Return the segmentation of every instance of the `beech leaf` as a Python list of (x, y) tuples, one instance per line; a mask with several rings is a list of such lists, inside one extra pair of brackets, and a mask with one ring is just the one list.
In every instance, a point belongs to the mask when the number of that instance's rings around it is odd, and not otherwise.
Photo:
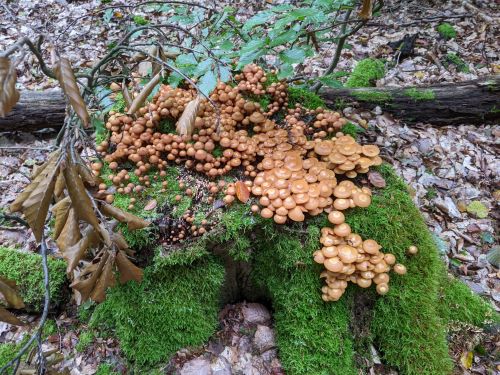
[(161, 79), (161, 72), (159, 72), (145, 85), (139, 94), (133, 101), (127, 113), (128, 114), (130, 115), (135, 113), (143, 104), (146, 100), (149, 95), (160, 81)]
[(133, 230), (145, 228), (150, 223), (134, 215), (124, 211), (116, 207), (103, 202), (101, 206), (101, 212), (106, 215), (114, 218), (120, 222), (126, 223), (129, 230)]
[[(53, 237), (56, 241), (62, 231), (68, 218), (69, 212), (71, 208), (71, 201), (69, 197), (65, 197), (65, 198), (61, 200), (51, 208), (51, 212), (55, 215), (55, 222), (53, 232)], [(56, 184), (57, 187), (57, 181)]]
[(79, 219), (83, 220), (93, 226), (96, 231), (99, 231), (99, 223), (93, 208), (92, 203), (88, 195), (83, 182), (78, 173), (76, 165), (68, 160), (64, 169), (64, 176), (67, 189), (73, 205), (73, 207)]
[(130, 95), (130, 93), (125, 82), (123, 82), (121, 88), (123, 97), (127, 108), (130, 108), (132, 103), (132, 99)]
[(25, 307), (24, 303), (22, 299), (19, 295), (16, 290), (15, 283), (9, 279), (6, 283), (3, 278), (0, 281), (0, 294), (2, 294), (8, 306), (14, 308), (19, 309)]
[(45, 168), (45, 170), (39, 175), (42, 179), (37, 185), (28, 198), (22, 203), (22, 210), (37, 242), (41, 241), (49, 207), (53, 197), (54, 190), (57, 174), (59, 170), (57, 163), (54, 162)]
[(120, 275), (120, 283), (123, 284), (130, 280), (134, 280), (138, 282), (142, 281), (143, 274), (143, 270), (132, 263), (127, 257), (123, 251), (118, 251), (116, 255), (116, 264), (118, 268)]
[(90, 298), (94, 301), (99, 303), (105, 300), (106, 295), (106, 291), (108, 287), (112, 287), (116, 284), (116, 279), (113, 270), (114, 260), (111, 255), (107, 260), (92, 292)]
[(83, 269), (82, 272), (69, 287), (74, 288), (80, 295), (80, 303), (87, 301), (90, 297), (95, 286), (109, 257), (109, 252), (105, 251), (99, 261), (98, 260), (97, 268), (94, 269), (96, 263), (92, 263), (86, 267), (92, 267), (93, 269), (89, 278), (83, 279), (83, 276), (90, 274)]
[(78, 220), (75, 210), (71, 208), (68, 213), (68, 215), (63, 228), (60, 234), (58, 235), (56, 243), (60, 251), (63, 253), (66, 249), (75, 244), (80, 240), (81, 236), (79, 227)]
[(82, 97), (76, 81), (76, 78), (74, 74), (70, 63), (67, 58), (61, 58), (54, 68), (54, 72), (60, 84), (63, 91), (67, 97), (71, 105), (75, 112), (81, 120), (85, 128), (88, 128), (90, 121), (90, 117), (85, 103)]
[(64, 175), (62, 171), (60, 171), (57, 177), (56, 182), (54, 189), (54, 195), (56, 198), (56, 200), (60, 199), (64, 191), (65, 187)]
[(382, 175), (378, 172), (373, 171), (369, 171), (368, 175), (368, 179), (372, 185), (378, 188), (385, 188), (386, 184), (386, 182)]
[(364, 20), (367, 20), (371, 18), (372, 16), (372, 14), (373, 0), (363, 0), (361, 9), (359, 13), (359, 17)]
[(79, 175), (81, 176), (84, 182), (88, 185), (92, 187), (96, 186), (99, 182), (98, 179), (84, 161), (78, 153), (77, 156), (77, 161), (76, 163)]
[(198, 111), (200, 107), (202, 97), (199, 95), (189, 102), (186, 106), (182, 114), (177, 123), (176, 128), (178, 134), (182, 136), (185, 135), (190, 136), (194, 129), (195, 122), (197, 115)]
[(63, 257), (66, 259), (68, 264), (67, 269), (67, 273), (69, 273), (75, 269), (79, 262), (84, 256), (86, 251), (90, 248), (99, 244), (100, 240), (99, 236), (96, 232), (93, 227), (89, 226), (83, 231), (82, 238), (78, 242), (71, 246), (67, 248), (63, 252)]
[(248, 200), (250, 196), (250, 191), (243, 181), (237, 181), (235, 184), (236, 195), (238, 199), (239, 200), (245, 204)]
[(0, 321), (1, 321), (14, 325), (15, 325), (21, 326), (26, 325), (14, 315), (8, 311), (4, 308), (0, 306)]
[(9, 113), (18, 101), (20, 96), (18, 91), (15, 87), (17, 78), (15, 68), (8, 57), (0, 57), (0, 117), (5, 117), (7, 113)]

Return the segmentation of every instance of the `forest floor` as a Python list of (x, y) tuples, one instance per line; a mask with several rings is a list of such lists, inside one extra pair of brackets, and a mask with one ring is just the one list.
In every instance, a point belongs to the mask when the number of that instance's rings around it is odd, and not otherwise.
[[(500, 312), (500, 272), (486, 260), (486, 253), (499, 244), (497, 235), (500, 197), (500, 160), (498, 156), (500, 141), (500, 124), (435, 126), (431, 122), (410, 126), (384, 112), (378, 107), (364, 109), (349, 107), (344, 109), (345, 117), (367, 129), (361, 136), (380, 147), (384, 158), (391, 163), (411, 188), (414, 201), (421, 211), (437, 242), (450, 271), (469, 285), (474, 292), (490, 299)], [(408, 86), (463, 81), (500, 72), (499, 31), (492, 18), (500, 16), (493, 1), (474, 1), (479, 11), (472, 11), (461, 1), (406, 1), (388, 0), (381, 16), (348, 40), (350, 48), (344, 51), (338, 70), (351, 71), (356, 62), (367, 57), (385, 59), (388, 68), (384, 77), (376, 82), (376, 86)], [(100, 0), (68, 2), (61, 0), (21, 1), (0, 6), (0, 50), (4, 48), (22, 36), (46, 35), (49, 42), (56, 43), (76, 68), (89, 66), (106, 52), (110, 42), (118, 37), (118, 32), (104, 32), (90, 13), (101, 4)], [(0, 134), (0, 207), (6, 207), (27, 182), (32, 166), (43, 161), (55, 139), (55, 133), (42, 131), (35, 134), (15, 132)], [(112, 339), (97, 343), (82, 352), (75, 351), (79, 332), (74, 331), (54, 338), (52, 344), (65, 348), (65, 354), (73, 353), (71, 360), (72, 374), (91, 374), (96, 371), (97, 356), (119, 356), (118, 344)], [(255, 347), (255, 337), (240, 335), (221, 346), (220, 340), (206, 346), (206, 351), (215, 351), (223, 368), (229, 357), (220, 354), (233, 350), (237, 359), (256, 367), (257, 362), (266, 367), (262, 374), (281, 374), (279, 362), (273, 358), (254, 357), (250, 354)], [(30, 56), (18, 70), (20, 83), (27, 89), (45, 89), (57, 86), (56, 82), (43, 76)], [(32, 236), (21, 227), (10, 227), (0, 221), (0, 245), (15, 245), (32, 250), (36, 247)], [(318, 75), (329, 65), (334, 46), (323, 47), (318, 56), (301, 66), (303, 74)], [(398, 54), (389, 47), (389, 43), (418, 33), (414, 53), (406, 59), (399, 59)], [(241, 16), (246, 17), (265, 6), (265, 2), (228, 1), (232, 6), (239, 7)], [(0, 323), (0, 343), (19, 340), (24, 329), (13, 330), (10, 326)], [(228, 315), (239, 324), (247, 324), (242, 317), (245, 305), (229, 306), (221, 317), (226, 323)], [(455, 29), (458, 35), (450, 40), (443, 40), (435, 28), (442, 22), (449, 22)], [(56, 320), (61, 327), (74, 324), (75, 318), (64, 311)], [(466, 373), (487, 373), (486, 364), (478, 360)], [(242, 331), (223, 323), (220, 337)], [(185, 358), (181, 363), (200, 356), (180, 351), (174, 360)], [(449, 56), (454, 53), (462, 63), (451, 63)], [(72, 20), (77, 20), (77, 27), (70, 27)], [(207, 366), (199, 361), (194, 365)]]

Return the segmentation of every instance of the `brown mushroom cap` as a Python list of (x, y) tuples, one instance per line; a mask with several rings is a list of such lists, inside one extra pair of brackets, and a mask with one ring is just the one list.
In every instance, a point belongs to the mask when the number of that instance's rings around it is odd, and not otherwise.
[(300, 207), (298, 206), (296, 206), (294, 207), (288, 211), (288, 217), (292, 220), (298, 222), (300, 222), (304, 221), (304, 215)]
[(324, 265), (326, 269), (332, 272), (340, 272), (342, 269), (344, 265), (343, 264), (338, 257), (331, 257), (333, 258), (329, 258), (324, 261)]
[(337, 198), (348, 198), (351, 196), (352, 192), (352, 188), (351, 188), (348, 186), (343, 185), (339, 184), (339, 185), (335, 187), (333, 191), (333, 195)]
[(345, 215), (340, 211), (331, 211), (328, 215), (328, 219), (330, 222), (331, 223), (336, 225), (341, 224), (345, 222)]
[(336, 210), (340, 210), (340, 211), (348, 209), (350, 206), (350, 202), (348, 199), (338, 198), (334, 201), (333, 205)]
[(268, 208), (264, 208), (263, 210), (262, 208), (261, 215), (262, 217), (267, 219), (273, 217), (273, 212)]
[(365, 145), (363, 146), (362, 147), (362, 152), (365, 156), (370, 157), (374, 157), (379, 155), (380, 151), (377, 145)]
[(386, 253), (384, 256), (384, 261), (389, 265), (393, 265), (395, 263), (396, 259), (394, 255), (390, 253)]
[(381, 247), (376, 241), (372, 239), (368, 239), (368, 240), (363, 241), (363, 250), (368, 254), (377, 254), (379, 251)]
[(340, 289), (329, 288), (328, 291), (328, 296), (329, 296), (331, 300), (336, 301), (340, 299), (344, 292), (344, 290)]
[(334, 226), (334, 234), (340, 237), (346, 237), (351, 234), (351, 228), (348, 223), (342, 223)]
[(419, 249), (415, 246), (413, 245), (408, 248), (407, 252), (409, 255), (413, 255), (417, 254), (418, 250)]
[(358, 253), (356, 249), (348, 245), (339, 245), (337, 248), (340, 260), (345, 264), (347, 264), (354, 263), (357, 259)]
[(299, 179), (291, 182), (290, 186), (290, 190), (295, 194), (307, 193), (309, 189), (309, 185), (305, 179)]
[(334, 246), (326, 246), (322, 248), (322, 252), (325, 257), (325, 258), (329, 258), (337, 256), (338, 254), (337, 248)]
[(318, 250), (313, 253), (314, 260), (316, 263), (323, 264), (325, 260), (325, 256), (323, 254), (321, 250)]
[(372, 282), (372, 280), (370, 279), (366, 279), (362, 277), (358, 278), (357, 279), (357, 284), (362, 288), (367, 288), (371, 286)]
[(405, 266), (401, 264), (395, 264), (393, 267), (394, 272), (395, 272), (400, 275), (403, 275), (407, 273), (407, 270)]
[(381, 283), (376, 286), (376, 290), (378, 294), (383, 295), (387, 294), (389, 290), (389, 287), (387, 283)]
[(324, 156), (328, 155), (332, 152), (334, 147), (333, 142), (329, 141), (323, 141), (321, 142), (317, 142), (314, 148), (314, 152), (319, 155)]
[(386, 273), (378, 273), (373, 279), (373, 280), (376, 284), (387, 283), (389, 282), (390, 278), (388, 274)]
[(352, 198), (354, 202), (354, 204), (358, 207), (368, 207), (371, 203), (371, 197), (367, 194), (360, 192), (356, 192), (352, 194)]

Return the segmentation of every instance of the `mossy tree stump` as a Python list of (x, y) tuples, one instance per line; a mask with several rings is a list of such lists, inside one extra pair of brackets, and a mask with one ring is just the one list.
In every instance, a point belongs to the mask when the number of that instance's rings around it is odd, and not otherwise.
[[(141, 284), (132, 283), (109, 290), (106, 301), (96, 308), (91, 321), (94, 327), (104, 327), (117, 335), (126, 357), (142, 368), (167, 360), (179, 348), (203, 344), (216, 330), (218, 312), (224, 303), (244, 299), (269, 302), (273, 309), (280, 359), (288, 374), (357, 374), (362, 366), (355, 358), (366, 356), (371, 344), (379, 350), (385, 364), (405, 374), (447, 374), (453, 369), (446, 339), (448, 323), (454, 320), (480, 325), (492, 319), (492, 310), (488, 305), (459, 282), (448, 278), (430, 233), (408, 194), (406, 187), (389, 166), (383, 165), (379, 170), (387, 181), (386, 189), (375, 190), (372, 205), (367, 209), (357, 209), (347, 213), (347, 220), (355, 232), (366, 238), (373, 238), (409, 268), (406, 276), (392, 275), (390, 293), (379, 298), (373, 290), (364, 290), (352, 285), (338, 302), (325, 303), (321, 299), (320, 266), (313, 262), (312, 253), (320, 247), (319, 240), (320, 228), (328, 224), (324, 214), (300, 224), (279, 226), (250, 213), (249, 206), (238, 203), (222, 211), (219, 225), (202, 238), (172, 249), (157, 249), (155, 258), (146, 269), (144, 280)], [(406, 249), (411, 245), (419, 246), (419, 254), (407, 258)], [(364, 319), (358, 321), (361, 310)], [(366, 305), (358, 306), (362, 299)]]

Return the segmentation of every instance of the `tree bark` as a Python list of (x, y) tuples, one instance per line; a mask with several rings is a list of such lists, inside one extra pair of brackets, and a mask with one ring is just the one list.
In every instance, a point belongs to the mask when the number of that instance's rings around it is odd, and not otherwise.
[(0, 131), (28, 131), (37, 130), (45, 128), (58, 128), (62, 127), (64, 121), (66, 104), (64, 96), (60, 90), (49, 90), (41, 92), (29, 91), (21, 91), (20, 99), (11, 112), (7, 114), (4, 118), (0, 117)]
[(379, 105), (386, 111), (410, 123), (422, 122), (438, 125), (447, 125), (469, 123), (482, 123), (500, 120), (500, 75), (486, 77), (476, 80), (450, 84), (400, 88), (347, 88), (337, 89), (325, 88), (320, 91), (320, 95), (325, 101), (327, 106), (333, 109), (337, 108), (342, 104), (351, 104), (356, 102), (363, 106), (370, 106)]

